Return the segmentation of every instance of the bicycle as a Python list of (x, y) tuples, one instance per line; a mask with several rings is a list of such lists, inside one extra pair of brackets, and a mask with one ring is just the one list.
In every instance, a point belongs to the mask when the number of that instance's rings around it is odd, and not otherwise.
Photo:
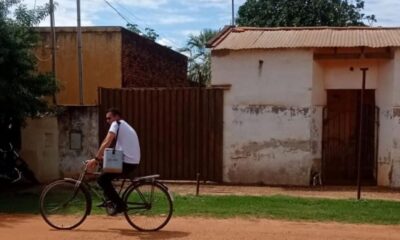
[(34, 185), (39, 184), (39, 182), (35, 176), (35, 175), (28, 165), (20, 156), (17, 151), (14, 147), (10, 141), (6, 146), (0, 148), (0, 183), (12, 184), (18, 182), (22, 180), (29, 182)]
[[(66, 178), (52, 182), (43, 189), (40, 198), (40, 212), (46, 223), (55, 229), (66, 230), (70, 230), (75, 228), (82, 224), (88, 215), (90, 215), (92, 207), (92, 193), (98, 196), (104, 202), (97, 207), (106, 207), (106, 213), (110, 215), (115, 206), (110, 202), (105, 200), (101, 194), (84, 179), (89, 172), (85, 163), (85, 166), (78, 179)], [(173, 212), (173, 199), (172, 195), (164, 184), (157, 180), (160, 175), (152, 175), (136, 178), (123, 178), (118, 193), (127, 205), (127, 209), (123, 214), (130, 225), (134, 228), (140, 231), (156, 231), (162, 229), (169, 221)], [(124, 184), (130, 180), (130, 184), (124, 189)], [(99, 175), (99, 172), (95, 172), (94, 175)]]

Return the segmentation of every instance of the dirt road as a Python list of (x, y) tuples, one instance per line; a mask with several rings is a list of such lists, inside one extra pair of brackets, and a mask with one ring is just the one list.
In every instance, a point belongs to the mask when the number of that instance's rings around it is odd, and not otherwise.
[(77, 229), (70, 231), (59, 231), (50, 229), (42, 220), (40, 216), (32, 215), (18, 216), (4, 215), (0, 215), (0, 239), (15, 240), (96, 240), (117, 239), (121, 240), (128, 239), (132, 240), (137, 239), (147, 240), (168, 239), (217, 240), (221, 239), (238, 240), (262, 239), (275, 240), (314, 240), (329, 239), (364, 240), (389, 240), (400, 239), (400, 226), (394, 226), (357, 225), (351, 224), (327, 223), (293, 222), (276, 220), (258, 219), (239, 219), (241, 218), (227, 219), (197, 218), (174, 218), (164, 229), (159, 232), (145, 233), (136, 231), (131, 228), (122, 216), (115, 217), (97, 216), (91, 216)]

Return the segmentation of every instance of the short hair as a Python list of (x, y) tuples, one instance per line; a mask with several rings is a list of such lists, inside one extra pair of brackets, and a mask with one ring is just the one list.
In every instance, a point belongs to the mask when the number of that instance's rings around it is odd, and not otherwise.
[(111, 113), (115, 116), (117, 116), (121, 117), (121, 112), (116, 108), (111, 108), (109, 109), (108, 109), (106, 113)]

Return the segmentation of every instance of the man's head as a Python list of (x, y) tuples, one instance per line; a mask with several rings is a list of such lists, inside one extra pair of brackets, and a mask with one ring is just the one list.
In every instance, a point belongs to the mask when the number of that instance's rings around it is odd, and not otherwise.
[(115, 108), (111, 108), (107, 111), (106, 116), (106, 120), (108, 124), (110, 124), (115, 121), (117, 121), (121, 119), (121, 114), (119, 110)]

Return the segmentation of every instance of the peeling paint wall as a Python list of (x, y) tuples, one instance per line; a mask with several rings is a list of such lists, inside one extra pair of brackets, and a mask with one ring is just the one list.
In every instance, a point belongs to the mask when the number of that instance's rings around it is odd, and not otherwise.
[(378, 172), (377, 181), (378, 185), (385, 186), (391, 186), (392, 159), (391, 154), (392, 156), (393, 132), (393, 72), (394, 68), (393, 61), (382, 61), (379, 66), (379, 79), (378, 86), (376, 90), (376, 105), (380, 108), (379, 117), (379, 121), (380, 123), (378, 137), (379, 137), (378, 156), (377, 162), (378, 166)]
[(389, 173), (391, 186), (400, 187), (400, 49), (395, 50), (395, 57), (393, 63), (393, 105), (392, 112), (393, 116), (392, 123), (393, 130), (392, 131), (392, 146), (391, 159), (392, 163), (391, 170)]
[(313, 109), (311, 117), (311, 122), (310, 129), (312, 148), (312, 158), (313, 162), (311, 172), (311, 176), (321, 172), (322, 162), (322, 144), (323, 122), (323, 110), (326, 104), (326, 100), (327, 96), (325, 89), (324, 74), (324, 70), (322, 65), (314, 60), (313, 67), (313, 75), (312, 98), (312, 103)]
[[(75, 176), (80, 173), (82, 165), (82, 161), (92, 158), (98, 149), (98, 107), (88, 107), (84, 106), (80, 107), (66, 107), (62, 115), (58, 116), (59, 136), (59, 158), (61, 175), (65, 177), (71, 176)], [(76, 146), (72, 146), (74, 149), (71, 149), (71, 132), (81, 134), (82, 138), (82, 145), (81, 149), (75, 149)]]
[(231, 89), (225, 92), (224, 101), (224, 181), (238, 183), (256, 183), (294, 185), (308, 185), (312, 172), (321, 172), (323, 117), (323, 110), (326, 104), (326, 89), (360, 89), (362, 76), (361, 67), (368, 67), (367, 80), (367, 89), (376, 89), (376, 103), (380, 110), (379, 119), (380, 123), (378, 135), (379, 137), (377, 175), (378, 185), (396, 187), (400, 187), (400, 49), (394, 50), (394, 59), (380, 60), (313, 60), (313, 50), (269, 50), (231, 51), (224, 54), (212, 54), (212, 84), (232, 84)]
[(280, 50), (268, 51), (260, 50), (258, 51), (249, 51), (233, 52), (223, 56), (212, 55), (212, 84), (231, 84), (232, 88), (224, 93), (224, 181), (236, 183), (261, 183), (275, 185), (309, 185), (310, 171), (313, 163), (312, 156), (313, 147), (310, 128), (312, 116), (316, 110), (311, 106), (313, 70), (312, 50)]
[(59, 170), (58, 145), (58, 125), (56, 117), (44, 117), (46, 118), (30, 119), (27, 120), (27, 125), (21, 130), (21, 138), (22, 142), (20, 154), (32, 170), (39, 181), (43, 183), (59, 178), (60, 174)]

